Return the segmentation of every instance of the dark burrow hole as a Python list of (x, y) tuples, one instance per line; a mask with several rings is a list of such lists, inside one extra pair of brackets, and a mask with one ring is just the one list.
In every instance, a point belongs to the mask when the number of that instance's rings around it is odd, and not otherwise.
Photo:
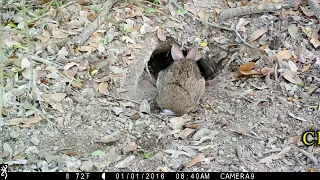
[[(151, 75), (156, 79), (157, 79), (157, 76), (160, 71), (167, 68), (173, 61), (171, 54), (171, 49), (167, 49), (165, 50), (157, 51), (157, 50), (153, 52), (148, 63), (149, 70)], [(205, 72), (204, 68), (201, 63), (202, 59), (197, 60), (197, 64), (200, 70), (203, 77), (207, 80), (208, 80), (208, 77)], [(182, 51), (185, 56), (187, 55), (188, 51), (184, 50)]]

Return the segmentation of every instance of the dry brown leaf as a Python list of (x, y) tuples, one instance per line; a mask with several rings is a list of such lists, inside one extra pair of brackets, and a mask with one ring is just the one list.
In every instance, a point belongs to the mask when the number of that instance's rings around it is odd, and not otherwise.
[(199, 128), (199, 124), (189, 124), (185, 125), (186, 128), (190, 128), (195, 129)]
[(83, 84), (80, 82), (76, 81), (72, 81), (71, 84), (74, 88), (81, 88)]
[(157, 31), (157, 38), (158, 36), (159, 40), (164, 41), (166, 40), (166, 37), (162, 29), (160, 28), (158, 28)]
[(300, 142), (301, 138), (301, 136), (294, 136), (293, 139), (293, 143), (296, 144), (299, 142)]
[(290, 68), (293, 72), (297, 72), (298, 68), (295, 63), (290, 60), (289, 59), (288, 64)]
[(280, 60), (278, 61), (285, 59), (289, 59), (293, 56), (292, 55), (290, 50), (281, 50), (283, 51), (279, 51), (276, 55), (277, 60)]
[(17, 155), (13, 157), (13, 160), (22, 160), (26, 158), (26, 156), (21, 155)]
[(261, 72), (261, 74), (265, 76), (266, 75), (269, 73), (272, 75), (274, 74), (274, 68), (265, 67), (263, 68), (262, 68), (260, 72)]
[(56, 93), (54, 94), (42, 94), (41, 97), (45, 100), (49, 101), (58, 102), (62, 101), (66, 96), (66, 93)]
[(299, 102), (299, 100), (292, 97), (288, 97), (287, 100), (293, 102)]
[(208, 22), (209, 18), (209, 14), (207, 13), (202, 9), (201, 9), (198, 14), (199, 18), (206, 22)]
[(280, 153), (274, 155), (274, 154), (271, 155), (260, 160), (259, 163), (266, 163), (268, 164), (272, 162), (272, 160), (277, 159), (279, 159), (285, 156), (285, 154), (289, 152), (291, 148), (291, 146), (290, 148), (289, 146), (281, 150), (281, 152), (278, 152)]
[(191, 167), (196, 164), (200, 162), (204, 159), (205, 159), (205, 155), (202, 153), (199, 154), (192, 159), (186, 166), (187, 167)]
[(102, 39), (102, 35), (98, 32), (94, 32), (94, 34), (93, 32), (90, 38), (90, 42), (98, 44), (101, 40)]
[(66, 33), (62, 31), (57, 28), (53, 28), (52, 31), (52, 37), (56, 38), (63, 39), (68, 37), (68, 33), (67, 35)]
[(309, 27), (305, 27), (301, 26), (302, 31), (310, 38), (312, 37), (312, 32), (313, 30)]
[(129, 43), (134, 44), (135, 42), (131, 37), (127, 36), (122, 36), (121, 40), (127, 43), (128, 44)]
[(101, 82), (98, 87), (98, 91), (102, 94), (104, 94), (108, 92), (108, 83), (106, 82)]
[(87, 17), (89, 21), (94, 21), (98, 15), (95, 11), (91, 11)]
[(297, 39), (298, 35), (298, 27), (294, 24), (290, 24), (288, 27), (288, 31), (290, 35), (293, 39)]
[(283, 69), (283, 77), (289, 81), (290, 82), (294, 84), (302, 84), (303, 82), (298, 75), (298, 74), (292, 71), (287, 69)]
[(301, 72), (305, 72), (309, 70), (311, 66), (311, 64), (306, 64), (308, 65), (304, 65), (301, 71)]
[(78, 49), (79, 51), (90, 52), (94, 50), (94, 48), (90, 46), (80, 46)]
[(187, 128), (186, 128), (178, 134), (178, 136), (183, 139), (184, 139), (188, 137), (193, 133), (195, 132), (195, 129)]
[(213, 40), (220, 44), (226, 44), (230, 41), (227, 37), (223, 36), (220, 36), (216, 37), (212, 37)]
[(77, 152), (73, 151), (64, 151), (63, 153), (67, 155), (73, 155), (71, 156), (79, 155)]
[(184, 116), (173, 117), (169, 119), (169, 125), (173, 130), (180, 129), (184, 124), (185, 123), (190, 120), (190, 116), (186, 115), (182, 115)]
[(74, 62), (70, 62), (72, 63), (67, 63), (64, 67), (65, 72), (66, 71), (70, 69), (70, 68), (74, 66), (78, 66), (80, 65)]
[(290, 146), (286, 146), (288, 147), (283, 148), (279, 153), (275, 155), (273, 159), (278, 159), (282, 158), (290, 151), (291, 147)]
[(264, 51), (267, 49), (269, 49), (269, 46), (270, 45), (266, 44), (258, 48), (261, 50)]
[(319, 172), (319, 171), (316, 167), (312, 167), (314, 168), (311, 168), (310, 172)]
[(137, 44), (136, 43), (132, 44), (132, 47), (135, 49), (142, 49), (143, 48), (141, 44)]
[(311, 43), (313, 44), (314, 48), (316, 48), (320, 46), (320, 42), (318, 33), (314, 30), (312, 34), (312, 36), (310, 42)]
[(109, 60), (107, 59), (102, 58), (102, 59), (96, 61), (92, 64), (97, 70), (98, 68), (98, 70), (107, 65), (111, 62), (107, 61)]
[(258, 30), (257, 30), (250, 35), (248, 41), (251, 42), (257, 39), (261, 36), (267, 32), (267, 29), (260, 29)]
[(105, 144), (109, 143), (112, 143), (117, 141), (121, 139), (118, 137), (112, 137), (110, 138), (104, 138), (100, 141), (98, 142), (107, 143)]
[(30, 66), (30, 61), (26, 58), (22, 58), (21, 61), (21, 69), (26, 69), (24, 68), (28, 69)]
[(197, 16), (197, 12), (198, 13), (196, 9), (192, 8), (187, 4), (184, 4), (184, 9), (188, 10), (190, 12), (194, 15)]
[(255, 65), (255, 62), (248, 62), (244, 64), (239, 67), (239, 71), (247, 71), (252, 70)]
[(221, 11), (221, 9), (220, 8), (216, 8), (214, 9), (217, 14), (219, 15)]
[(300, 12), (296, 11), (288, 10), (290, 11), (285, 11), (285, 14), (288, 15), (298, 15), (299, 13)]
[(260, 74), (255, 70), (251, 70), (247, 71), (238, 71), (243, 75), (253, 75)]
[(7, 151), (2, 151), (4, 152), (0, 152), (0, 158), (4, 158), (9, 156), (11, 154)]
[(229, 1), (227, 2), (230, 8), (233, 8), (237, 7), (236, 3)]
[(309, 17), (314, 16), (314, 12), (308, 8), (304, 7), (300, 7), (302, 11), (305, 15)]
[(40, 117), (31, 117), (29, 118), (16, 118), (6, 121), (11, 125), (19, 125), (20, 123), (23, 124), (28, 125), (32, 124), (37, 123), (44, 118)]

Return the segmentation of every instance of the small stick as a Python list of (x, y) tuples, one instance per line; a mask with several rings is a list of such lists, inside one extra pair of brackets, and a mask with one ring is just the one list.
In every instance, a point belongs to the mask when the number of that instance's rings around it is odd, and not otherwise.
[(300, 152), (309, 158), (316, 164), (318, 163), (317, 160), (313, 155), (302, 149), (298, 149)]
[(141, 103), (140, 102), (128, 99), (117, 97), (114, 96), (109, 94), (103, 94), (103, 95), (119, 100), (123, 100), (132, 102), (140, 105)]
[(249, 134), (244, 133), (246, 134), (244, 134), (240, 132), (237, 130), (230, 129), (230, 131), (238, 133), (246, 136), (251, 137), (256, 139), (261, 140), (261, 138), (253, 136)]
[[(258, 49), (257, 48), (245, 41), (241, 36), (238, 31), (238, 30), (235, 29), (222, 26), (216, 25), (212, 23), (204, 21), (201, 19), (192, 15), (191, 13), (187, 12), (186, 15), (208, 25), (209, 25), (213, 27), (225, 30), (234, 32), (236, 35), (241, 41), (242, 42), (246, 45), (254, 49)], [(176, 8), (181, 10), (182, 9), (174, 0), (170, 0), (171, 2)]]
[(252, 4), (254, 5), (243, 6), (234, 8), (222, 9), (221, 13), (220, 14), (219, 19), (223, 20), (234, 17), (239, 16), (247, 15), (252, 14), (267, 12), (271, 12), (276, 11), (282, 8), (289, 8), (293, 7), (293, 4), (280, 4), (268, 3), (266, 4), (258, 5)]

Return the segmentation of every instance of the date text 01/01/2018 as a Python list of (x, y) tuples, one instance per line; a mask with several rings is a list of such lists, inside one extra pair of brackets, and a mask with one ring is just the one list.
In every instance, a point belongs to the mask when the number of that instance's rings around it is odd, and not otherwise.
[(136, 173), (130, 172), (131, 173), (128, 172), (124, 173), (116, 173), (115, 176), (116, 176), (115, 179), (120, 180), (132, 179), (143, 180), (156, 180), (160, 179), (160, 180), (164, 179), (168, 179), (173, 178), (183, 180), (185, 179), (188, 180), (188, 179), (195, 180), (210, 179), (210, 173), (189, 172), (185, 172), (173, 173), (175, 172), (159, 173), (155, 172), (149, 173), (144, 173), (140, 172)]

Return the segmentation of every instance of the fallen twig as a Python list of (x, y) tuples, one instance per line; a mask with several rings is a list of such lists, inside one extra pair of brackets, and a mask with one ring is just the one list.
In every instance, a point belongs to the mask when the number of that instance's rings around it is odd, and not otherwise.
[(257, 5), (253, 4), (247, 6), (243, 6), (234, 8), (222, 9), (220, 14), (219, 17), (220, 20), (224, 20), (230, 18), (240, 16), (252, 14), (267, 12), (271, 12), (279, 10), (283, 8), (290, 8), (294, 6), (291, 2), (291, 4), (280, 4), (269, 3), (265, 4), (261, 4)]
[[(204, 21), (201, 19), (192, 15), (192, 14), (188, 12), (185, 14), (192, 18), (194, 18), (199, 21), (206, 24), (211, 26), (217, 28), (225, 30), (234, 32), (236, 35), (241, 41), (242, 42), (246, 45), (252, 48), (257, 49), (257, 47), (255, 47), (244, 40), (241, 36), (237, 29), (235, 29), (227, 27), (221, 26), (208, 22)], [(173, 0), (170, 0), (173, 5), (178, 9), (182, 10), (183, 8), (178, 5), (178, 3)]]
[[(42, 14), (42, 15), (35, 18), (27, 22), (29, 23), (26, 24), (30, 24), (34, 22), (47, 16), (53, 12), (48, 12), (44, 14)], [(70, 2), (69, 2), (59, 7), (59, 9), (62, 9), (76, 2), (77, 1), (72, 1)]]
[(230, 131), (235, 132), (239, 134), (243, 135), (254, 138), (260, 140), (261, 140), (261, 138), (253, 136), (249, 134), (245, 133), (241, 133), (240, 131), (236, 130), (230, 129)]
[(302, 149), (298, 149), (300, 152), (306, 156), (316, 164), (318, 163), (317, 160), (313, 155), (306, 151)]
[(74, 39), (72, 40), (74, 44), (81, 45), (91, 36), (93, 32), (95, 32), (100, 25), (102, 23), (106, 22), (108, 12), (109, 13), (110, 8), (119, 0), (109, 0), (104, 3), (103, 7), (98, 16), (92, 23), (88, 25), (86, 29), (82, 31), (82, 33), (78, 36), (74, 37)]

